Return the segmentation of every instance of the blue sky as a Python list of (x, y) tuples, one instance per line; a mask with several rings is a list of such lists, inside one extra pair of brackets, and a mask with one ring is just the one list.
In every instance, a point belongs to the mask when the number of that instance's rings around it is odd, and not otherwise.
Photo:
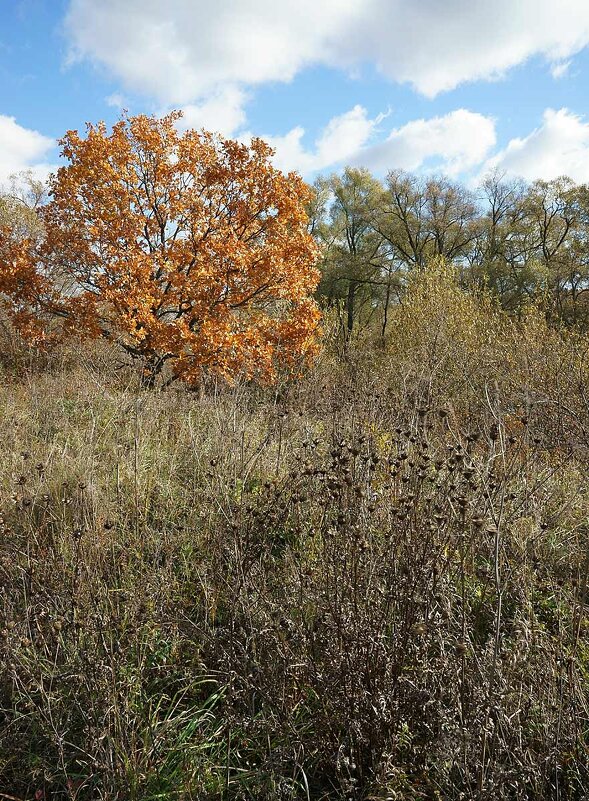
[(276, 162), (282, 169), (296, 169), (310, 179), (318, 173), (335, 171), (347, 163), (366, 166), (381, 175), (394, 168), (441, 171), (471, 183), (494, 167), (530, 180), (567, 174), (578, 181), (589, 181), (589, 0), (362, 0), (149, 0), (0, 0), (0, 181), (15, 171), (31, 168), (43, 176), (59, 162), (55, 139), (71, 128), (82, 129), (86, 121), (115, 122), (124, 106), (132, 113), (162, 113), (172, 108), (185, 109), (185, 125), (210, 128), (246, 141), (252, 134), (266, 137), (276, 149)]

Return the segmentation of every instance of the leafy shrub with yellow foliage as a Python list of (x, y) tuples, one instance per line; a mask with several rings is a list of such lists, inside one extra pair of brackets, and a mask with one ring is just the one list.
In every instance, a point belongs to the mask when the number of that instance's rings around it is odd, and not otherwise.
[(407, 289), (402, 302), (393, 312), (390, 319), (387, 352), (391, 382), (414, 387), (432, 399), (452, 398), (453, 402), (468, 402), (476, 398), (481, 399), (481, 387), (491, 379), (504, 359), (503, 351), (507, 342), (512, 324), (508, 317), (494, 305), (490, 297), (483, 293), (475, 295), (460, 287), (456, 268), (441, 259), (432, 261), (425, 270), (415, 272), (410, 276)]
[(586, 445), (589, 441), (584, 421), (589, 405), (589, 338), (586, 334), (560, 326), (550, 325), (540, 307), (531, 303), (518, 317), (509, 316), (486, 292), (473, 292), (463, 286), (456, 268), (442, 259), (431, 261), (427, 269), (411, 274), (403, 301), (391, 314), (388, 341), (382, 367), (393, 395), (449, 405), (461, 419), (473, 414), (490, 415), (496, 410), (504, 414), (533, 413), (542, 417), (547, 430), (552, 431), (555, 444), (564, 445), (580, 438)]

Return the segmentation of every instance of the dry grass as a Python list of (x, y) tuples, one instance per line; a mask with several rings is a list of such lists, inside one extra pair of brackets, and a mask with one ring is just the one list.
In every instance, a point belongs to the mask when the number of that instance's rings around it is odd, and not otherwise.
[(409, 341), (396, 359), (359, 349), (342, 364), (325, 355), (312, 374), (297, 384), (272, 390), (208, 386), (202, 393), (140, 391), (129, 372), (113, 377), (108, 355), (23, 365), (0, 387), (0, 507), (0, 793), (20, 799), (167, 799), (518, 799), (583, 799), (589, 795), (589, 631), (587, 582), (589, 551), (585, 385), (579, 369), (579, 342), (558, 337), (549, 353), (527, 328), (508, 367), (499, 350), (474, 348), (453, 335), (453, 361), (442, 371), (419, 356), (423, 343)]

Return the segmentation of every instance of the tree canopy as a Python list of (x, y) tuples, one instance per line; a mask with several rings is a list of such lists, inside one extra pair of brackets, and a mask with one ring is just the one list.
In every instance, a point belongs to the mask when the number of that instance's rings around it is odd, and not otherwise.
[(238, 374), (270, 381), (280, 365), (294, 365), (315, 351), (319, 313), (312, 296), (319, 279), (316, 244), (307, 229), (309, 189), (297, 174), (284, 175), (270, 164), (271, 149), (257, 138), (249, 146), (202, 131), (178, 132), (178, 112), (159, 118), (142, 116), (122, 118), (109, 133), (104, 124), (89, 125), (85, 137), (70, 130), (60, 142), (66, 163), (50, 181), (50, 201), (39, 211), (45, 234), (40, 242), (14, 237), (5, 225), (0, 246), (0, 281), (15, 323), (30, 337), (34, 325), (36, 337), (51, 335), (50, 319), (61, 318), (60, 332), (107, 338), (119, 344), (129, 355), (142, 360), (148, 377), (154, 378), (168, 362), (173, 375), (194, 383), (205, 369), (229, 378)]
[(457, 268), (464, 288), (488, 291), (505, 310), (519, 317), (531, 304), (542, 309), (548, 320), (587, 328), (589, 318), (589, 189), (565, 178), (528, 184), (497, 174), (487, 175), (476, 190), (442, 176), (420, 176), (393, 169), (381, 183), (366, 170), (347, 168), (342, 174), (316, 180), (315, 199), (312, 204), (313, 232), (323, 246), (322, 279), (318, 293), (324, 304), (339, 309), (341, 337), (345, 343), (368, 323), (379, 320), (383, 340), (386, 333), (390, 306), (400, 301), (413, 273), (430, 269), (439, 256)]

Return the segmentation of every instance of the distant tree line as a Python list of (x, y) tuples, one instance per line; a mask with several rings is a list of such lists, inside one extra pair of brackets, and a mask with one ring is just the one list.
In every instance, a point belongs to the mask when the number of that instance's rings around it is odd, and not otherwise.
[(424, 270), (433, 257), (441, 256), (457, 266), (464, 288), (489, 291), (503, 308), (516, 316), (532, 303), (543, 308), (548, 320), (586, 328), (589, 324), (589, 186), (577, 184), (565, 177), (549, 181), (539, 180), (531, 184), (496, 173), (488, 176), (473, 190), (444, 176), (419, 176), (399, 170), (391, 171), (382, 183), (365, 169), (347, 168), (341, 174), (319, 178), (314, 185), (315, 194), (310, 211), (310, 229), (322, 247), (322, 278), (318, 293), (324, 307), (334, 310), (338, 317), (342, 336), (345, 342), (366, 325), (377, 325), (384, 340), (391, 307), (401, 301), (408, 276), (414, 271)]

